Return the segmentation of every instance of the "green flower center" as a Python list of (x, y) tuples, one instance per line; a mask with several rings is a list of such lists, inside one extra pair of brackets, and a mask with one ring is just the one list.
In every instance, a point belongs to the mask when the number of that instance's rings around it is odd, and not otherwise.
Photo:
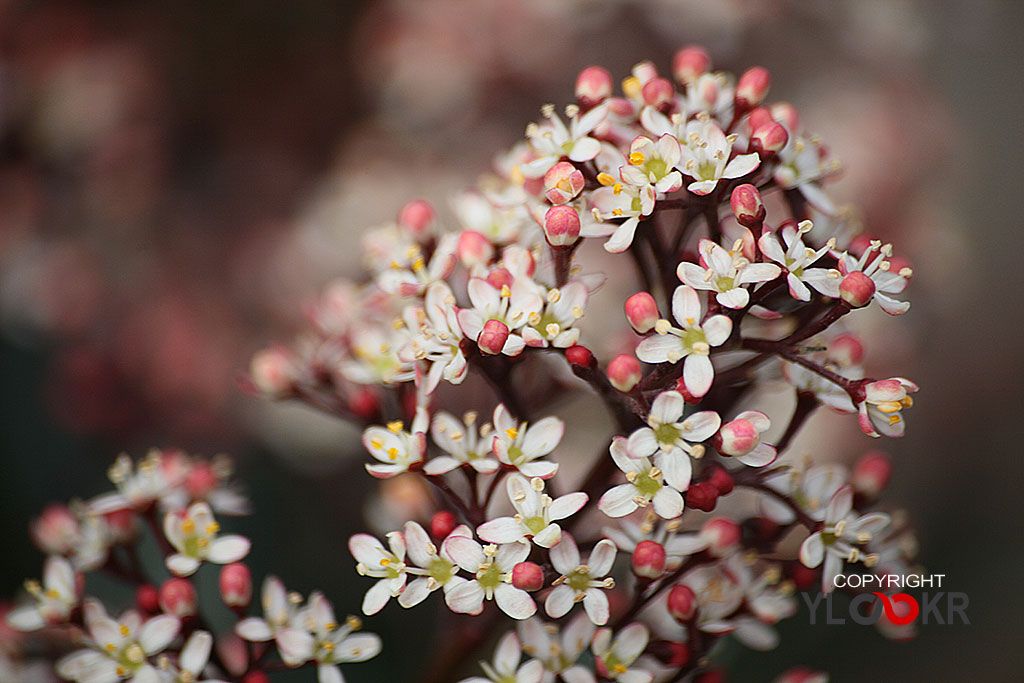
[(667, 164), (662, 159), (656, 158), (651, 158), (644, 166), (645, 170), (651, 175), (660, 180), (666, 173), (667, 169)]
[(566, 582), (571, 588), (578, 592), (582, 592), (589, 588), (591, 580), (589, 573), (577, 571), (573, 571), (568, 576)]
[(443, 585), (451, 578), (452, 563), (443, 557), (437, 556), (430, 563), (428, 570), (428, 575), (435, 580), (438, 584)]
[(680, 435), (679, 429), (671, 423), (666, 423), (660, 425), (653, 430), (657, 441), (661, 444), (673, 444), (679, 439)]
[(690, 328), (685, 330), (681, 338), (685, 347), (688, 351), (692, 352), (695, 344), (702, 343), (707, 343), (705, 334), (701, 328)]
[(477, 582), (486, 590), (493, 590), (502, 583), (503, 574), (499, 567), (492, 561), (487, 568), (477, 573)]
[(720, 291), (729, 291), (735, 287), (735, 281), (733, 277), (722, 276), (716, 279), (716, 285)]
[(541, 532), (548, 524), (542, 516), (533, 516), (523, 521), (523, 524), (535, 535)]
[(639, 474), (634, 484), (642, 496), (652, 498), (664, 485), (658, 480), (652, 477), (646, 472)]

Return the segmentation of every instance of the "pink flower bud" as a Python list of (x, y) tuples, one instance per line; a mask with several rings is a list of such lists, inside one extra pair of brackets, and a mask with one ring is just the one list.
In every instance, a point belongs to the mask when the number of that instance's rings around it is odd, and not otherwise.
[(277, 346), (257, 352), (253, 357), (250, 366), (250, 378), (258, 390), (269, 397), (281, 397), (290, 393), (293, 386), (293, 364), (290, 352)]
[(652, 540), (643, 540), (637, 544), (632, 557), (632, 565), (633, 571), (637, 576), (652, 579), (659, 578), (665, 572), (666, 558), (666, 552), (664, 546)]
[(195, 615), (197, 611), (197, 598), (195, 589), (189, 580), (182, 578), (170, 578), (160, 586), (158, 598), (160, 607), (165, 613), (181, 618)]
[(576, 365), (590, 368), (594, 366), (595, 362), (594, 356), (589, 349), (584, 346), (576, 344), (565, 349), (566, 360), (572, 365)]
[(221, 597), (224, 604), (230, 607), (245, 607), (249, 605), (252, 595), (252, 582), (250, 570), (244, 563), (236, 562), (224, 566), (220, 572), (219, 582)]
[(681, 623), (685, 623), (689, 621), (694, 617), (697, 607), (697, 602), (695, 594), (691, 588), (683, 584), (677, 584), (670, 589), (667, 598), (667, 608), (672, 617)]
[(715, 668), (717, 669), (707, 669), (700, 673), (693, 679), (693, 683), (725, 683), (727, 679), (723, 670)]
[(190, 497), (194, 500), (203, 500), (213, 491), (218, 487), (219, 480), (210, 463), (201, 461), (193, 464), (188, 473), (185, 480), (185, 487)]
[(736, 187), (731, 194), (730, 203), (732, 210), (741, 226), (754, 227), (763, 222), (766, 212), (760, 193), (755, 186), (748, 184), (743, 184)]
[(633, 355), (621, 354), (612, 360), (607, 369), (607, 373), (609, 380), (613, 387), (622, 392), (630, 392), (642, 378), (642, 369), (640, 363)]
[(660, 77), (656, 77), (646, 82), (642, 89), (642, 96), (645, 104), (664, 111), (669, 109), (673, 103), (675, 94), (675, 90), (671, 82), (664, 78)]
[(748, 124), (750, 131), (755, 131), (770, 123), (776, 123), (770, 112), (766, 107), (756, 107), (748, 114)]
[(372, 419), (378, 415), (380, 406), (379, 401), (375, 393), (367, 387), (361, 387), (353, 392), (348, 398), (347, 404), (350, 411), (356, 416), (368, 420)]
[(574, 244), (579, 238), (581, 223), (579, 215), (573, 207), (566, 205), (560, 205), (549, 208), (544, 219), (544, 230), (548, 243), (555, 247), (564, 247)]
[(716, 488), (720, 495), (726, 495), (732, 492), (734, 485), (734, 481), (732, 477), (725, 468), (716, 466), (712, 470), (708, 481)]
[(848, 367), (860, 365), (863, 362), (865, 350), (863, 345), (859, 338), (852, 334), (842, 334), (834, 339), (828, 346), (828, 354), (829, 358), (837, 363), (842, 367)]
[(789, 567), (788, 576), (798, 590), (807, 590), (820, 583), (820, 568), (809, 569), (797, 560)]
[(263, 671), (253, 671), (246, 674), (242, 679), (242, 683), (271, 683), (269, 678)]
[(681, 49), (674, 55), (672, 64), (673, 74), (677, 81), (681, 83), (689, 83), (710, 70), (711, 66), (711, 59), (707, 52), (700, 46), (692, 45)]
[(539, 590), (544, 586), (544, 574), (542, 569), (538, 564), (527, 561), (516, 564), (513, 568), (512, 573), (512, 585), (519, 589), (531, 592)]
[(680, 377), (676, 384), (675, 390), (683, 396), (684, 402), (690, 405), (696, 405), (700, 403), (701, 399), (700, 397), (696, 397), (686, 388), (684, 378)]
[(626, 316), (630, 324), (638, 333), (643, 334), (653, 329), (660, 316), (654, 298), (647, 292), (638, 292), (627, 299), (624, 306)]
[(762, 126), (754, 131), (750, 141), (750, 148), (754, 151), (763, 155), (776, 154), (784, 148), (788, 142), (789, 136), (785, 128), (779, 123), (772, 122)]
[(480, 265), (485, 265), (493, 258), (494, 248), (489, 239), (477, 231), (465, 230), (459, 236), (457, 247), (458, 258), (465, 266), (470, 267)]
[(44, 509), (39, 518), (33, 521), (30, 527), (31, 536), (38, 547), (46, 553), (63, 555), (72, 551), (78, 543), (79, 523), (76, 517), (67, 506), (60, 504), (51, 504)]
[(646, 652), (651, 655), (670, 668), (674, 669), (678, 669), (685, 666), (690, 660), (690, 650), (687, 643), (664, 640), (655, 640), (649, 644)]
[(588, 66), (579, 73), (575, 86), (575, 92), (579, 105), (584, 109), (589, 109), (599, 104), (612, 95), (613, 83), (611, 74), (605, 69), (599, 66)]
[(416, 199), (418, 200), (412, 200), (405, 204), (400, 211), (398, 221), (401, 226), (415, 236), (419, 237), (427, 230), (434, 218), (435, 213), (431, 205), (424, 200)]
[(494, 355), (500, 354), (510, 334), (508, 326), (501, 321), (494, 319), (490, 319), (484, 325), (478, 339), (478, 346), (483, 353)]
[(839, 289), (841, 298), (853, 307), (857, 308), (865, 306), (869, 304), (875, 292), (876, 288), (874, 281), (870, 277), (859, 271), (853, 271), (845, 276), (840, 283)]
[(493, 268), (488, 274), (486, 280), (492, 287), (499, 290), (504, 286), (511, 288), (514, 282), (514, 279), (510, 271), (505, 268)]
[(713, 438), (712, 442), (715, 447), (722, 455), (731, 456), (738, 456), (745, 455), (759, 444), (759, 431), (749, 419), (735, 419), (723, 425)]
[(557, 163), (548, 170), (543, 179), (545, 195), (552, 204), (563, 204), (569, 202), (581, 192), (585, 184), (583, 173), (571, 163), (562, 161)]
[(717, 556), (722, 557), (730, 554), (739, 548), (741, 537), (741, 528), (735, 521), (721, 516), (707, 521), (703, 526), (699, 535), (710, 543), (708, 551)]
[(735, 95), (736, 106), (744, 109), (758, 105), (764, 100), (770, 85), (770, 73), (762, 67), (757, 66), (749, 69), (741, 75), (737, 84)]
[(876, 451), (872, 451), (861, 457), (855, 465), (851, 478), (851, 483), (855, 492), (868, 500), (874, 500), (887, 486), (890, 480), (892, 472), (892, 464), (890, 458), (886, 454)]
[(641, 86), (658, 77), (657, 67), (652, 60), (644, 60), (634, 65), (631, 70), (632, 76), (639, 80)]
[(126, 508), (124, 509), (114, 510), (103, 515), (111, 539), (116, 543), (125, 542), (134, 538), (137, 530), (136, 523), (136, 514), (134, 510)]
[(454, 530), (457, 525), (457, 520), (455, 516), (452, 512), (445, 510), (441, 510), (434, 514), (430, 521), (430, 531), (433, 538), (438, 541), (442, 541)]
[(790, 131), (799, 131), (800, 119), (797, 109), (791, 104), (787, 102), (776, 102), (771, 105), (770, 112), (773, 119), (781, 123)]
[(158, 591), (155, 587), (149, 584), (143, 584), (138, 587), (136, 591), (135, 598), (137, 608), (146, 614), (156, 614), (160, 608)]
[(706, 512), (710, 512), (714, 510), (719, 496), (719, 492), (715, 485), (709, 482), (700, 482), (691, 484), (685, 495), (686, 506)]

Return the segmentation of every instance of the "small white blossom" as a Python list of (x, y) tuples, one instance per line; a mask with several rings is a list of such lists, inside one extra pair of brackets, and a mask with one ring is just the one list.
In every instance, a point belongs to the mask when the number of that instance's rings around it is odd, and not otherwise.
[(539, 459), (550, 454), (559, 445), (565, 430), (564, 421), (552, 416), (544, 418), (532, 425), (517, 422), (503, 404), (499, 404), (494, 412), (493, 421), (495, 432), (493, 439), (493, 451), (501, 463), (515, 467), (524, 476), (545, 479), (552, 477), (557, 471), (559, 464)]
[(491, 662), (479, 661), (480, 665), (487, 678), (476, 676), (464, 679), (459, 683), (539, 683), (543, 680), (544, 670), (543, 664), (534, 658), (520, 665), (522, 657), (522, 649), (519, 639), (514, 631), (509, 631), (499, 642)]
[(694, 180), (686, 188), (697, 195), (707, 195), (716, 188), (720, 180), (737, 178), (747, 175), (758, 168), (760, 160), (756, 153), (739, 155), (730, 160), (733, 144), (736, 139), (735, 135), (726, 136), (718, 124), (705, 115), (699, 115), (687, 124), (685, 137), (681, 141), (681, 157), (678, 167), (681, 172)]
[(826, 280), (840, 278), (839, 272), (829, 269), (808, 267), (816, 262), (835, 245), (835, 240), (830, 238), (824, 246), (816, 250), (809, 247), (803, 242), (803, 235), (814, 229), (811, 221), (802, 221), (797, 228), (788, 225), (782, 229), (781, 236), (785, 249), (779, 243), (778, 233), (765, 232), (758, 241), (760, 252), (786, 269), (790, 295), (797, 300), (808, 301), (812, 298), (808, 285), (823, 293), (832, 286), (822, 283)]
[(658, 516), (667, 519), (679, 517), (683, 513), (684, 503), (681, 492), (688, 487), (689, 480), (685, 468), (672, 466), (668, 473), (653, 465), (647, 457), (637, 456), (629, 451), (627, 438), (615, 436), (609, 449), (614, 462), (625, 474), (628, 483), (616, 486), (608, 490), (598, 502), (598, 508), (609, 517), (624, 517), (639, 508), (651, 505)]
[(587, 494), (580, 492), (570, 493), (553, 500), (544, 493), (544, 481), (539, 478), (528, 479), (518, 474), (511, 474), (506, 481), (507, 494), (517, 513), (512, 517), (500, 517), (482, 524), (476, 531), (480, 538), (491, 543), (507, 543), (530, 540), (538, 546), (550, 548), (559, 544), (562, 533), (557, 521), (569, 517), (583, 507), (588, 499)]
[(391, 597), (398, 597), (405, 589), (407, 578), (407, 566), (405, 562), (406, 547), (405, 540), (401, 532), (395, 531), (387, 534), (388, 549), (377, 539), (367, 534), (356, 534), (349, 539), (348, 548), (357, 562), (356, 569), (360, 575), (379, 579), (365, 594), (362, 606), (363, 614), (370, 615), (379, 612)]
[(626, 683), (650, 683), (654, 677), (653, 673), (634, 666), (646, 647), (649, 639), (649, 632), (646, 626), (638, 622), (634, 622), (620, 630), (614, 637), (611, 628), (602, 628), (597, 630), (592, 641), (591, 649), (595, 657), (598, 674), (605, 678)]
[(701, 239), (698, 246), (700, 257), (700, 265), (684, 261), (678, 265), (677, 274), (680, 280), (694, 289), (716, 291), (716, 299), (722, 305), (729, 308), (740, 309), (746, 306), (749, 301), (749, 292), (746, 286), (769, 281), (781, 275), (781, 269), (774, 264), (760, 263), (752, 263), (742, 255), (742, 242), (738, 240), (730, 252), (709, 239)]
[(543, 663), (544, 671), (542, 678), (542, 683), (554, 683), (556, 675), (568, 683), (597, 683), (594, 675), (588, 667), (577, 663), (580, 657), (587, 649), (596, 629), (585, 612), (581, 612), (571, 619), (561, 630), (556, 623), (545, 623), (536, 616), (518, 623), (517, 630), (522, 643), (522, 651)]
[(203, 502), (193, 504), (183, 511), (168, 513), (164, 519), (164, 532), (169, 542), (178, 552), (167, 557), (166, 562), (168, 569), (178, 576), (188, 576), (195, 572), (203, 561), (219, 564), (228, 564), (240, 560), (248, 554), (251, 544), (248, 539), (240, 535), (217, 536), (220, 528), (213, 515), (209, 505)]
[(556, 163), (563, 157), (568, 157), (571, 161), (580, 162), (592, 160), (600, 152), (600, 143), (588, 134), (607, 117), (607, 105), (601, 105), (590, 110), (581, 116), (577, 106), (571, 105), (566, 108), (566, 115), (570, 121), (568, 128), (558, 115), (553, 105), (547, 105), (541, 109), (546, 122), (541, 124), (531, 123), (527, 128), (526, 135), (538, 158), (519, 166), (521, 174), (528, 178), (540, 178)]
[(545, 612), (552, 618), (560, 618), (569, 612), (576, 603), (582, 602), (586, 613), (592, 622), (599, 626), (607, 623), (609, 616), (609, 602), (604, 590), (615, 587), (615, 581), (610, 577), (605, 578), (611, 569), (616, 555), (615, 543), (607, 539), (600, 540), (592, 551), (587, 562), (583, 564), (577, 545), (570, 534), (564, 533), (561, 542), (550, 551), (550, 557), (553, 567), (562, 575), (554, 581), (555, 588), (549, 593), (545, 603)]
[(523, 542), (483, 546), (470, 538), (459, 536), (446, 539), (443, 547), (450, 557), (464, 570), (472, 574), (474, 578), (455, 587), (445, 595), (446, 604), (456, 613), (481, 614), (485, 599), (493, 599), (501, 610), (514, 619), (524, 619), (533, 615), (538, 607), (526, 591), (516, 588), (511, 584), (512, 570), (516, 564), (526, 560), (530, 552), (530, 544)]
[(873, 437), (883, 435), (895, 438), (903, 437), (905, 431), (905, 423), (901, 414), (902, 409), (912, 407), (913, 401), (909, 394), (918, 391), (918, 386), (909, 380), (901, 377), (897, 377), (868, 383), (864, 388), (866, 398), (859, 404), (859, 425), (866, 434)]
[(403, 421), (393, 421), (385, 427), (373, 426), (363, 431), (362, 442), (364, 446), (380, 463), (366, 464), (365, 469), (376, 478), (390, 478), (407, 471), (412, 466), (422, 461), (426, 448), (426, 432), (429, 416), (425, 408), (421, 406), (417, 410), (410, 431), (405, 431)]
[(42, 585), (35, 580), (26, 581), (25, 587), (36, 603), (15, 608), (6, 614), (6, 622), (13, 628), (20, 631), (31, 631), (66, 622), (71, 613), (78, 604), (80, 599), (79, 591), (76, 586), (76, 575), (71, 565), (65, 558), (53, 555), (47, 558), (43, 570)]
[(493, 440), (492, 436), (493, 426), (489, 423), (476, 427), (477, 413), (472, 410), (466, 413), (462, 422), (447, 412), (439, 411), (433, 417), (431, 427), (431, 438), (446, 454), (429, 459), (424, 468), (424, 473), (433, 476), (443, 474), (453, 470), (462, 465), (467, 464), (481, 474), (492, 474), (498, 470), (500, 463), (492, 454)]
[[(443, 542), (439, 552), (422, 526), (412, 520), (405, 524), (403, 531), (407, 554), (412, 566), (408, 566), (406, 572), (417, 577), (407, 583), (397, 601), (403, 607), (408, 608), (420, 603), (434, 591), (441, 587), (446, 594), (467, 579), (457, 576), (458, 566), (445, 548)], [(472, 538), (472, 531), (466, 525), (460, 525), (451, 531), (444, 541), (458, 536)]]

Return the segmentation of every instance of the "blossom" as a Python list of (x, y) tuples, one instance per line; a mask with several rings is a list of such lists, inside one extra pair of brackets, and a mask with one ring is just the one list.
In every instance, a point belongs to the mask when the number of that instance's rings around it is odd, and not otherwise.
[(774, 461), (777, 455), (776, 448), (761, 441), (759, 436), (771, 427), (770, 419), (762, 412), (749, 410), (742, 412), (723, 426), (715, 436), (714, 444), (721, 454), (728, 456), (733, 456), (743, 464), (754, 467), (762, 467)]
[(703, 453), (703, 447), (696, 445), (714, 436), (721, 423), (721, 419), (715, 411), (700, 411), (683, 419), (686, 404), (682, 395), (677, 391), (666, 391), (660, 393), (653, 401), (647, 417), (648, 426), (637, 429), (629, 437), (629, 450), (632, 455), (647, 457), (659, 450), (670, 456), (681, 456), (689, 454), (699, 458)]
[(517, 629), (522, 645), (522, 651), (543, 663), (544, 671), (542, 679), (543, 683), (554, 683), (556, 675), (568, 683), (595, 683), (594, 675), (588, 668), (577, 663), (581, 655), (587, 648), (596, 629), (586, 613), (579, 613), (560, 629), (555, 623), (546, 624), (536, 616), (518, 623)]
[(403, 346), (398, 355), (403, 362), (424, 361), (429, 364), (424, 389), (427, 394), (432, 393), (442, 378), (453, 384), (461, 384), (467, 373), (467, 363), (459, 345), (464, 335), (458, 323), (454, 295), (446, 282), (434, 282), (427, 288), (423, 308), (410, 307), (413, 320), (406, 319), (404, 324), (408, 326), (412, 335), (410, 340)]
[(213, 638), (209, 632), (202, 630), (197, 630), (191, 634), (183, 646), (176, 667), (172, 665), (161, 662), (161, 677), (151, 679), (155, 681), (172, 681), (176, 683), (218, 683), (220, 682), (202, 679), (202, 672), (206, 667), (213, 647)]
[[(602, 186), (591, 193), (590, 198), (593, 208), (592, 214), (596, 222), (585, 223), (581, 228), (580, 234), (585, 237), (610, 237), (604, 245), (605, 250), (614, 253), (624, 252), (630, 247), (641, 218), (648, 216), (654, 211), (656, 196), (656, 189), (651, 184), (637, 185), (624, 184), (606, 172), (598, 174), (598, 180)], [(626, 218), (622, 223), (616, 224), (607, 221)]]
[(180, 627), (180, 620), (170, 615), (159, 615), (144, 621), (136, 611), (125, 612), (117, 621), (109, 617), (105, 609), (98, 601), (87, 599), (83, 605), (83, 610), (88, 649), (77, 650), (59, 660), (56, 665), (56, 672), (64, 679), (88, 683), (126, 679), (140, 682), (158, 678), (157, 669), (146, 659), (164, 650), (178, 634)]
[[(526, 342), (518, 331), (530, 321), (532, 315), (540, 316), (543, 306), (543, 300), (535, 284), (522, 277), (514, 279), (511, 284), (492, 285), (487, 279), (474, 277), (469, 280), (467, 288), (472, 308), (458, 310), (457, 319), (465, 336), (477, 342), (483, 353), (515, 356), (522, 352)], [(496, 346), (484, 335), (490, 332), (486, 324), (495, 320), (504, 331), (504, 339)]]
[(549, 289), (546, 294), (544, 308), (538, 313), (530, 313), (529, 324), (523, 328), (521, 333), (526, 345), (534, 347), (544, 347), (566, 348), (578, 342), (580, 330), (572, 326), (583, 316), (589, 293), (585, 284), (578, 280), (572, 280), (562, 287)]
[(735, 134), (726, 136), (717, 123), (712, 120), (704, 113), (686, 124), (685, 138), (681, 140), (679, 170), (694, 180), (686, 188), (697, 195), (707, 195), (715, 189), (720, 180), (740, 178), (754, 171), (761, 164), (757, 153), (739, 155), (730, 160), (733, 144), (736, 139)]
[(373, 658), (381, 651), (382, 645), (380, 637), (370, 633), (352, 633), (362, 627), (358, 617), (349, 617), (341, 626), (336, 620), (332, 606), (320, 592), (311, 594), (307, 607), (301, 612), (300, 620), (303, 629), (292, 629), (289, 635), (289, 656), (286, 662), (289, 666), (296, 666), (307, 661), (316, 661), (319, 683), (344, 683), (344, 679), (337, 665), (342, 663), (361, 662)]
[[(408, 574), (417, 576), (413, 580), (409, 581), (398, 598), (399, 605), (408, 608), (420, 603), (436, 589), (442, 588), (446, 594), (467, 579), (457, 576), (458, 566), (445, 548), (443, 542), (440, 552), (432, 542), (423, 527), (412, 520), (404, 525), (403, 534), (406, 545), (406, 551), (413, 566), (406, 567)], [(459, 525), (450, 532), (445, 540), (459, 536), (472, 538), (472, 531), (466, 525)]]
[(800, 560), (806, 567), (815, 568), (824, 563), (822, 578), (822, 591), (828, 593), (836, 589), (835, 580), (842, 572), (844, 562), (854, 562), (866, 558), (860, 547), (868, 543), (891, 522), (889, 516), (879, 512), (858, 516), (852, 511), (853, 491), (852, 486), (846, 485), (839, 489), (832, 497), (826, 507), (822, 528), (809, 535), (803, 542), (800, 549)]
[(518, 166), (522, 175), (528, 178), (540, 178), (556, 163), (564, 157), (575, 162), (591, 161), (600, 152), (600, 143), (588, 134), (607, 117), (607, 105), (599, 105), (580, 115), (579, 107), (575, 105), (567, 106), (565, 112), (570, 121), (568, 128), (555, 111), (554, 105), (546, 105), (541, 109), (546, 122), (539, 125), (532, 122), (527, 128), (526, 135), (538, 158)]
[(683, 379), (687, 390), (695, 397), (701, 397), (710, 389), (714, 376), (714, 369), (709, 356), (711, 347), (724, 344), (732, 332), (732, 322), (729, 317), (721, 314), (711, 316), (701, 322), (703, 314), (701, 303), (696, 291), (687, 285), (680, 285), (674, 292), (672, 303), (672, 314), (682, 328), (673, 327), (669, 320), (661, 319), (655, 325), (656, 335), (648, 337), (641, 341), (636, 350), (638, 358), (646, 363), (677, 362), (685, 358), (683, 369)]
[(553, 416), (546, 417), (531, 426), (527, 423), (518, 423), (503, 404), (499, 404), (492, 415), (495, 432), (493, 439), (493, 450), (499, 461), (506, 465), (514, 466), (523, 476), (547, 479), (557, 473), (558, 463), (537, 460), (551, 453), (558, 445), (564, 433), (566, 423)]
[(700, 265), (684, 261), (678, 265), (677, 274), (680, 280), (690, 287), (700, 290), (708, 290), (716, 292), (716, 299), (720, 304), (729, 308), (740, 309), (746, 306), (749, 301), (749, 293), (745, 286), (769, 281), (781, 275), (781, 269), (774, 264), (752, 263), (742, 255), (740, 240), (730, 252), (709, 239), (701, 239), (698, 246), (700, 254)]
[(814, 207), (826, 215), (836, 214), (836, 207), (820, 187), (820, 181), (839, 170), (839, 164), (836, 160), (827, 161), (820, 142), (815, 138), (808, 139), (800, 135), (794, 135), (792, 131), (786, 130), (790, 133), (788, 142), (778, 153), (778, 163), (775, 167), (773, 179), (784, 189), (798, 189), (807, 201)]
[(434, 476), (446, 473), (466, 463), (481, 474), (491, 474), (497, 471), (500, 463), (492, 456), (492, 447), (493, 439), (489, 438), (493, 428), (489, 423), (480, 427), (476, 426), (477, 412), (468, 411), (461, 422), (449, 413), (441, 411), (433, 416), (430, 433), (433, 440), (446, 454), (432, 458), (424, 465), (424, 474)]
[(681, 526), (680, 520), (676, 519), (669, 520), (655, 527), (658, 516), (649, 510), (642, 524), (637, 524), (627, 519), (620, 520), (618, 527), (604, 527), (601, 531), (604, 536), (615, 543), (621, 552), (633, 553), (640, 542), (647, 540), (653, 541), (665, 548), (666, 558), (665, 572), (672, 572), (681, 565), (684, 558), (706, 549), (710, 543), (701, 534), (685, 533), (678, 533)]
[(361, 575), (379, 579), (365, 594), (362, 606), (363, 614), (370, 615), (379, 612), (391, 597), (398, 597), (405, 588), (407, 579), (407, 567), (405, 563), (406, 545), (402, 532), (395, 531), (387, 534), (388, 548), (385, 548), (379, 540), (367, 534), (355, 534), (349, 540), (348, 545), (350, 552), (357, 561), (356, 570)]
[(175, 488), (183, 484), (187, 473), (187, 469), (183, 454), (173, 451), (166, 454), (158, 449), (153, 449), (136, 464), (128, 454), (122, 453), (108, 470), (108, 477), (115, 485), (118, 491), (100, 496), (89, 503), (90, 511), (100, 514), (127, 508), (142, 510), (172, 494)]
[(646, 648), (649, 638), (649, 632), (646, 626), (638, 622), (633, 622), (622, 629), (613, 637), (612, 629), (602, 628), (597, 630), (592, 640), (591, 649), (595, 657), (597, 671), (602, 677), (624, 683), (649, 683), (655, 678), (653, 674), (633, 665)]
[(620, 176), (623, 182), (638, 187), (650, 185), (659, 193), (668, 193), (673, 192), (682, 186), (682, 176), (674, 168), (680, 161), (680, 143), (673, 135), (666, 133), (655, 142), (644, 136), (638, 136), (630, 144), (628, 159), (628, 164), (620, 168)]
[(305, 638), (300, 621), (302, 617), (299, 607), (302, 601), (297, 593), (288, 593), (283, 584), (277, 577), (269, 576), (263, 582), (261, 594), (261, 602), (264, 618), (250, 617), (240, 620), (235, 627), (235, 633), (245, 640), (255, 642), (275, 641), (283, 660), (290, 666), (296, 666), (304, 661), (296, 651), (297, 647), (302, 648)]
[[(824, 518), (826, 505), (832, 497), (848, 480), (848, 472), (843, 466), (832, 464), (826, 464), (805, 468), (792, 467), (767, 476), (764, 481), (768, 487), (794, 501), (804, 513), (814, 520), (821, 522)], [(781, 525), (791, 524), (797, 518), (792, 509), (772, 495), (765, 495), (760, 498), (759, 505), (763, 515)]]
[(627, 438), (615, 436), (609, 449), (614, 462), (626, 475), (627, 483), (613, 487), (604, 493), (598, 503), (598, 508), (609, 517), (623, 517), (642, 507), (652, 505), (656, 514), (665, 519), (679, 517), (683, 511), (684, 504), (681, 492), (688, 484), (685, 469), (673, 467), (668, 474), (654, 466), (647, 457), (637, 456), (629, 451)]
[(881, 434), (891, 437), (903, 437), (906, 426), (901, 414), (902, 409), (913, 406), (913, 400), (909, 394), (918, 391), (918, 386), (910, 380), (900, 377), (871, 382), (864, 386), (865, 398), (858, 406), (859, 414), (858, 421), (863, 432), (873, 437), (877, 437)]
[(44, 562), (42, 585), (35, 580), (26, 581), (25, 587), (36, 603), (12, 609), (6, 616), (7, 623), (13, 628), (20, 631), (33, 631), (47, 626), (66, 622), (74, 608), (78, 605), (80, 598), (80, 591), (77, 586), (76, 575), (70, 563), (63, 557), (52, 555)]
[(248, 539), (240, 535), (227, 535), (218, 537), (219, 525), (214, 518), (209, 505), (203, 502), (193, 504), (183, 511), (168, 513), (164, 519), (164, 533), (172, 545), (178, 552), (167, 557), (166, 562), (168, 569), (178, 576), (188, 576), (195, 572), (203, 560), (218, 564), (228, 564), (239, 561), (248, 554), (251, 545)]
[(480, 661), (480, 665), (487, 677), (476, 676), (464, 679), (459, 683), (541, 683), (544, 673), (544, 667), (541, 661), (532, 659), (520, 665), (522, 657), (522, 648), (519, 639), (514, 631), (508, 631), (499, 642), (491, 662)]
[(803, 221), (795, 228), (791, 225), (785, 225), (781, 231), (781, 238), (785, 245), (785, 251), (780, 244), (777, 233), (765, 232), (758, 241), (758, 246), (763, 254), (786, 269), (790, 295), (797, 300), (809, 301), (811, 296), (808, 285), (823, 293), (832, 288), (830, 284), (822, 284), (827, 279), (835, 279), (839, 277), (839, 273), (831, 269), (807, 267), (816, 262), (836, 244), (834, 238), (830, 238), (823, 247), (817, 250), (812, 249), (805, 244), (802, 236), (813, 229), (813, 222)]
[(426, 431), (429, 417), (425, 408), (421, 406), (417, 408), (411, 431), (405, 431), (403, 422), (399, 420), (388, 423), (386, 427), (376, 426), (369, 427), (363, 432), (362, 443), (372, 456), (382, 463), (366, 464), (365, 469), (376, 478), (391, 478), (406, 471), (412, 466), (422, 461), (426, 448)]
[(472, 574), (474, 578), (455, 587), (445, 595), (446, 604), (456, 613), (481, 614), (484, 599), (494, 599), (500, 609), (514, 619), (524, 619), (533, 615), (538, 607), (528, 593), (511, 585), (512, 568), (529, 557), (530, 545), (524, 542), (482, 546), (471, 538), (458, 536), (448, 538), (443, 545), (449, 556), (464, 570)]
[(448, 233), (441, 236), (427, 263), (419, 246), (415, 245), (410, 246), (408, 252), (408, 266), (404, 267), (398, 261), (392, 261), (390, 268), (381, 272), (377, 278), (377, 283), (383, 291), (405, 297), (422, 295), (431, 285), (442, 281), (449, 276), (457, 263), (456, 252), (458, 237), (457, 233)]
[(585, 612), (593, 623), (599, 626), (607, 623), (609, 616), (609, 605), (607, 597), (602, 589), (611, 589), (616, 584), (612, 578), (604, 578), (612, 568), (616, 554), (615, 544), (606, 538), (599, 541), (592, 551), (587, 563), (583, 563), (575, 541), (570, 534), (564, 533), (561, 542), (550, 551), (550, 557), (553, 567), (562, 575), (554, 581), (555, 588), (549, 593), (545, 603), (545, 611), (551, 618), (560, 618), (569, 612), (576, 603), (583, 602)]
[(506, 481), (506, 491), (516, 511), (515, 517), (500, 517), (483, 524), (476, 530), (481, 539), (491, 543), (508, 543), (532, 539), (536, 545), (547, 548), (558, 545), (563, 533), (556, 521), (569, 517), (585, 505), (588, 499), (587, 494), (580, 492), (570, 493), (553, 500), (544, 493), (544, 481), (539, 478), (528, 479), (518, 474), (511, 474)]
[[(854, 273), (859, 272), (870, 279), (874, 286), (873, 299), (877, 301), (882, 310), (891, 315), (900, 315), (909, 310), (910, 304), (893, 298), (888, 294), (898, 294), (904, 291), (912, 274), (912, 269), (904, 267), (897, 272), (891, 272), (889, 259), (892, 255), (892, 245), (873, 240), (858, 259), (845, 252), (838, 256), (838, 271), (844, 277)], [(819, 291), (837, 299), (840, 295), (840, 287), (843, 277), (825, 279)]]

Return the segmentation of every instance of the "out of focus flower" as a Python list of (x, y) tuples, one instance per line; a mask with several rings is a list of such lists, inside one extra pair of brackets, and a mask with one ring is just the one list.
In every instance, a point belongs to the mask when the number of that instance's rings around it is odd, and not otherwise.
[(480, 661), (480, 665), (487, 678), (476, 676), (464, 679), (459, 683), (541, 683), (544, 672), (544, 666), (538, 659), (532, 659), (520, 665), (522, 657), (522, 649), (519, 639), (514, 631), (510, 631), (499, 641), (491, 662)]
[(212, 562), (216, 564), (228, 564), (239, 561), (248, 554), (251, 545), (248, 539), (240, 535), (217, 536), (221, 526), (216, 521), (208, 504), (202, 502), (192, 504), (187, 510), (167, 513), (164, 519), (164, 532), (168, 540), (178, 552), (167, 557), (166, 564), (169, 570), (179, 576), (188, 576), (195, 572), (203, 561)]
[(12, 609), (6, 616), (7, 623), (13, 628), (20, 631), (30, 631), (37, 630), (49, 625), (56, 625), (67, 621), (72, 612), (78, 605), (81, 596), (75, 573), (68, 561), (61, 556), (50, 556), (44, 564), (42, 584), (34, 580), (27, 581), (24, 585), (36, 604), (26, 605)]

